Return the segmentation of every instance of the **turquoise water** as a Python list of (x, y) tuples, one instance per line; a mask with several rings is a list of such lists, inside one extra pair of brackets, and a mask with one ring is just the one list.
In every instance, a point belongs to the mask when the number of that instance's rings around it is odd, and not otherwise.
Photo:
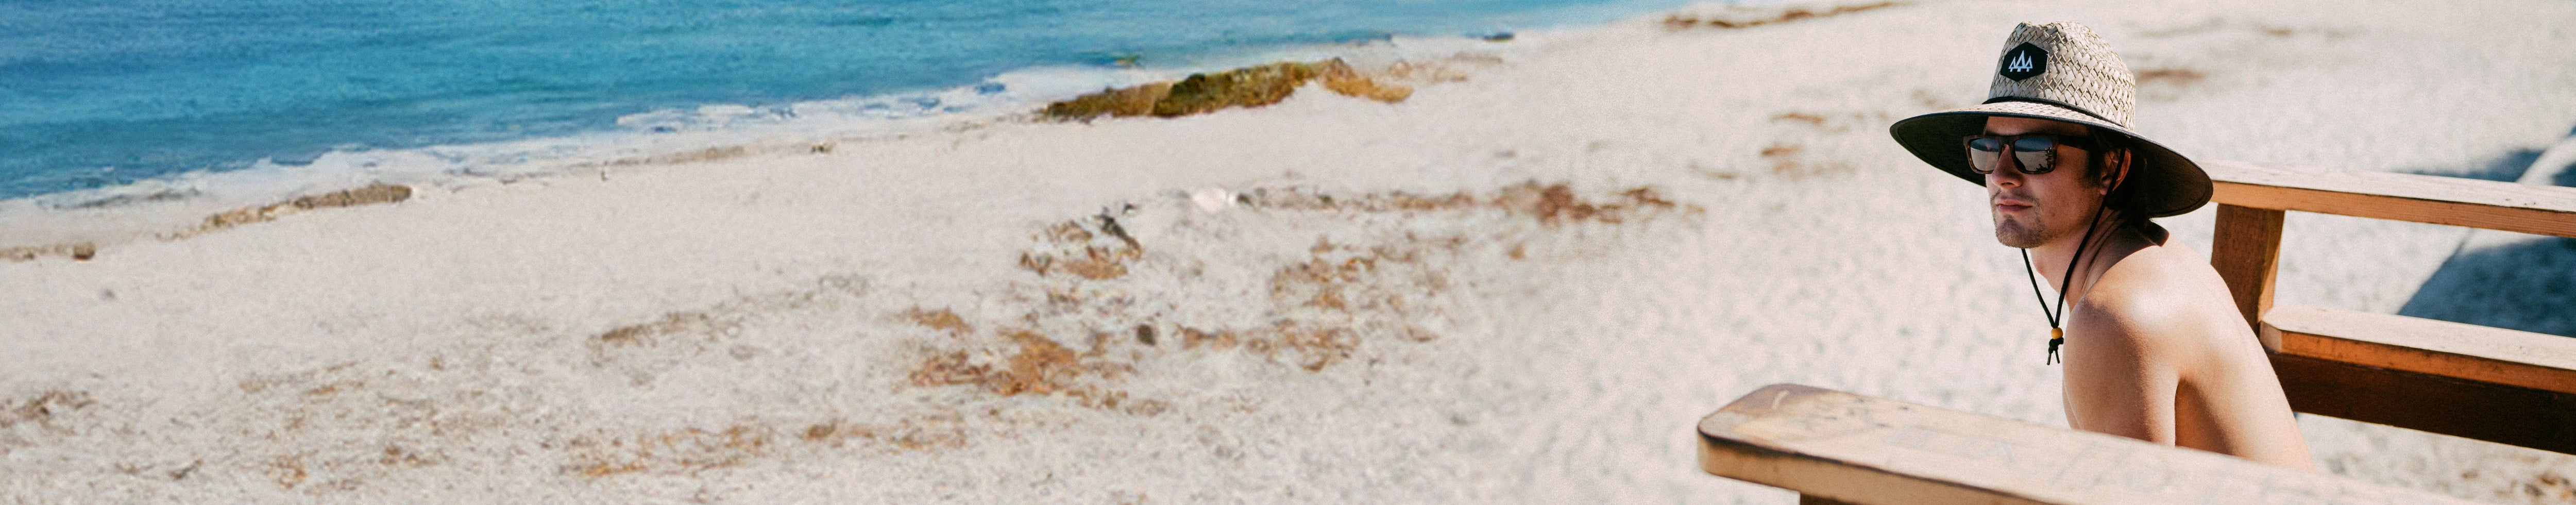
[[(261, 164), (299, 166), (327, 153), (484, 143), (602, 132), (648, 135), (670, 129), (619, 119), (710, 104), (768, 105), (952, 89), (1006, 95), (1011, 84), (987, 80), (1021, 68), (1170, 64), (1213, 53), (1414, 36), (1464, 36), (1600, 21), (1683, 4), (1677, 0), (1073, 0), (1067, 1), (701, 0), (11, 0), (0, 4), (0, 199), (117, 185), (184, 172), (234, 170)], [(907, 106), (931, 112), (959, 109), (933, 98), (911, 98)]]

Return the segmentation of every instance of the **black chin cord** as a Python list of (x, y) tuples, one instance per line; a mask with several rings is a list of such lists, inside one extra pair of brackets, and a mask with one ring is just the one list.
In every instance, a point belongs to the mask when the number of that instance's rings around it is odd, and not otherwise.
[(2055, 307), (2051, 308), (2036, 280), (2035, 269), (2026, 247), (2020, 251), (2025, 262), (2025, 272), (2034, 290), (2034, 295), (2041, 305), (2051, 327), (2051, 338), (2048, 343), (2047, 356), (2043, 364), (2063, 363), (2058, 351), (2064, 340), (2061, 323), (2066, 305), (2067, 288), (2071, 285), (2072, 273), (2081, 260), (2107, 203), (2100, 205), (2090, 221), (2075, 253), (2061, 278), (2059, 289), (2060, 296)]

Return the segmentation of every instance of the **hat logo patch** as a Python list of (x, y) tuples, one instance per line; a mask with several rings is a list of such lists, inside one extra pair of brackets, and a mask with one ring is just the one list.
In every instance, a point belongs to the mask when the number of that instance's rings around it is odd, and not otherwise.
[(2015, 81), (2020, 81), (2043, 74), (2047, 69), (2048, 51), (2034, 44), (2025, 42), (2006, 52), (2002, 60), (2000, 75)]

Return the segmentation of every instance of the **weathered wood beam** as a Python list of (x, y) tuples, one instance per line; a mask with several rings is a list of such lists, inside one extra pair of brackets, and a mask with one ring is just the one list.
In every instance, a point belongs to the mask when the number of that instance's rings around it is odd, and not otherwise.
[(2246, 503), (2458, 504), (2468, 501), (2257, 463), (2224, 455), (1870, 397), (1798, 385), (1775, 384), (1746, 395), (1700, 421), (1702, 470), (1713, 474), (1792, 490), (1817, 499), (1864, 505), (1901, 504), (2097, 504)]
[(2559, 393), (2576, 394), (2576, 338), (2403, 316), (2293, 305), (2273, 308), (2264, 320), (2280, 338), (2277, 353)]
[(2332, 170), (2308, 167), (2212, 160), (2201, 165), (2214, 179), (2213, 202), (2251, 208), (2298, 211), (2469, 227), (2576, 238), (2576, 188), (2531, 185), (2463, 178), (2394, 173)]
[(2353, 364), (2305, 356), (2274, 354), (2270, 358), (2295, 411), (2565, 453), (2576, 454), (2576, 394), (2531, 389)]

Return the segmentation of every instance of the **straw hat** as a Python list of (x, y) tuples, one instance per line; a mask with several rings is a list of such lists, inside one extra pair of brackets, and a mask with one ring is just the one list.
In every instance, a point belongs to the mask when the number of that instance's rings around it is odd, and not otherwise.
[(2134, 140), (2135, 164), (2122, 185), (2111, 197), (2113, 207), (2139, 210), (2154, 218), (2188, 213), (2207, 203), (2213, 190), (2209, 176), (2191, 160), (2130, 130), (2136, 87), (2133, 74), (2101, 38), (2085, 25), (2064, 21), (2037, 25), (2020, 23), (2004, 43), (2004, 51), (1995, 68), (1988, 101), (1981, 105), (1926, 114), (1895, 122), (1890, 131), (1897, 141), (1924, 162), (1982, 186), (1986, 177), (1972, 171), (1962, 138), (1982, 132), (1986, 116), (2011, 116), (2063, 121), (2115, 132)]

